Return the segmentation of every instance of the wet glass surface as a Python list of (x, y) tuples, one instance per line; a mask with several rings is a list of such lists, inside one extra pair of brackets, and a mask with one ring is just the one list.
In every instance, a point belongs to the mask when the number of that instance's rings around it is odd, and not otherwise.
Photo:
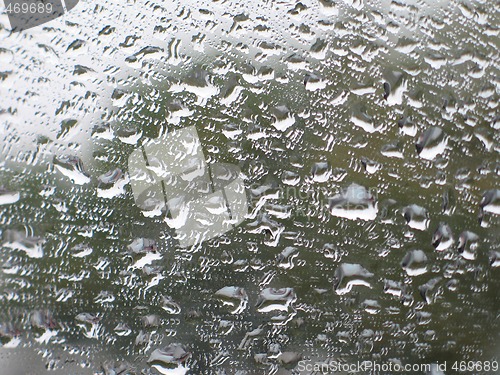
[[(499, 66), (499, 11), (494, 1), (306, 0), (299, 2), (173, 1), (168, 3), (143, 1), (82, 1), (62, 18), (20, 33), (10, 33), (4, 13), (0, 22), (1, 99), (0, 108), (0, 335), (1, 351), (12, 348), (19, 353), (35, 350), (47, 368), (62, 371), (76, 367), (100, 374), (178, 374), (307, 374), (300, 364), (333, 361), (348, 363), (365, 360), (405, 364), (499, 360), (500, 249)], [(216, 237), (184, 247), (175, 222), (164, 210), (177, 206), (158, 204), (152, 188), (140, 205), (134, 196), (130, 157), (138, 149), (144, 156), (155, 138), (167, 143), (176, 130), (194, 126), (208, 167), (223, 163), (234, 165), (244, 183), (248, 212), (242, 223)], [(222, 215), (217, 200), (211, 202), (213, 215)], [(218, 172), (228, 181), (236, 176), (224, 169)]]

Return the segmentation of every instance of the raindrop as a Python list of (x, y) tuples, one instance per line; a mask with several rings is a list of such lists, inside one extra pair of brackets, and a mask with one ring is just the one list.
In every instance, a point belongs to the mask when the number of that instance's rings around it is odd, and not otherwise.
[(149, 365), (155, 369), (160, 373), (165, 375), (172, 374), (185, 374), (189, 371), (189, 367), (184, 367), (184, 363), (191, 355), (182, 344), (173, 343), (162, 349), (155, 349), (149, 357), (148, 361)]
[(297, 248), (289, 246), (284, 249), (277, 257), (277, 262), (279, 267), (286, 269), (292, 269), (294, 266), (294, 260), (298, 257), (299, 253)]
[(293, 289), (294, 288), (283, 288), (279, 289), (271, 288), (265, 288), (259, 295), (258, 300), (256, 304), (256, 307), (259, 312), (268, 312), (277, 310), (287, 312), (296, 299), (297, 298)]
[(422, 250), (411, 250), (406, 254), (401, 263), (402, 268), (404, 269), (409, 276), (415, 276), (420, 275), (427, 272), (427, 264), (428, 258)]
[(429, 221), (430, 223), (428, 211), (424, 208), (418, 205), (412, 204), (412, 205), (405, 207), (403, 211), (403, 215), (407, 223), (411, 228), (423, 231), (428, 229)]
[(432, 244), (435, 248), (435, 249), (439, 251), (443, 251), (449, 249), (453, 245), (454, 241), (451, 229), (447, 223), (441, 222), (438, 226), (433, 235), (432, 240)]
[(84, 169), (83, 163), (79, 157), (68, 155), (63, 155), (61, 156), (54, 156), (53, 162), (55, 167), (65, 176), (71, 179), (75, 184), (82, 185), (90, 182), (90, 178)]
[(72, 256), (78, 258), (82, 258), (92, 254), (93, 250), (88, 244), (83, 244), (83, 243), (75, 246), (71, 248), (70, 252)]
[(332, 172), (331, 167), (328, 162), (318, 162), (313, 165), (313, 166), (311, 170), (312, 178), (314, 182), (322, 183), (327, 181), (330, 177)]
[(472, 260), (476, 259), (477, 255), (477, 251), (479, 247), (479, 236), (471, 231), (464, 231), (459, 235), (459, 239), (457, 248), (459, 253), (462, 254), (463, 258), (468, 260)]
[(442, 291), (440, 290), (439, 285), (442, 279), (441, 277), (437, 277), (430, 280), (426, 283), (418, 287), (421, 296), (427, 304), (429, 304), (434, 303), (441, 294)]
[(28, 257), (33, 258), (42, 258), (44, 254), (42, 245), (45, 243), (45, 239), (39, 237), (35, 237), (29, 236), (24, 232), (8, 229), (3, 232), (3, 242), (2, 246), (15, 250), (19, 251), (23, 251)]
[(278, 361), (284, 365), (287, 366), (298, 363), (302, 358), (302, 354), (297, 352), (282, 352), (277, 358)]
[(132, 241), (127, 247), (130, 253), (135, 254), (145, 254), (151, 252), (156, 252), (157, 250), (157, 246), (156, 241), (146, 238), (137, 238)]
[(175, 315), (180, 314), (181, 310), (181, 308), (179, 304), (174, 301), (171, 297), (167, 296), (162, 296), (161, 299), (161, 308), (169, 314), (171, 314)]
[(112, 198), (125, 193), (124, 187), (129, 181), (127, 175), (123, 173), (121, 169), (117, 168), (98, 177), (99, 184), (97, 188), (97, 195), (102, 198)]
[(277, 130), (281, 131), (285, 131), (293, 125), (294, 125), (296, 121), (294, 116), (286, 106), (283, 105), (272, 108), (272, 115), (274, 119), (273, 125)]
[(334, 289), (337, 294), (342, 295), (350, 292), (353, 286), (365, 286), (371, 288), (371, 284), (366, 280), (374, 276), (374, 274), (368, 271), (363, 267), (358, 264), (344, 263), (339, 266), (335, 272), (334, 279)]
[(10, 191), (5, 188), (2, 186), (0, 186), (0, 205), (6, 205), (16, 203), (20, 198), (20, 193), (16, 191)]
[(246, 291), (242, 288), (234, 286), (230, 286), (219, 289), (215, 294), (215, 295), (224, 305), (228, 305), (232, 309), (231, 314), (238, 314), (245, 310), (248, 302), (248, 297)]
[(364, 187), (353, 183), (339, 194), (329, 199), (329, 209), (332, 215), (353, 220), (359, 219), (364, 220), (375, 220), (378, 210), (376, 202), (374, 198), (368, 190)]
[(418, 154), (421, 157), (428, 160), (435, 160), (438, 155), (444, 153), (445, 149), (447, 145), (448, 138), (442, 129), (434, 126), (427, 129), (419, 138), (415, 146)]

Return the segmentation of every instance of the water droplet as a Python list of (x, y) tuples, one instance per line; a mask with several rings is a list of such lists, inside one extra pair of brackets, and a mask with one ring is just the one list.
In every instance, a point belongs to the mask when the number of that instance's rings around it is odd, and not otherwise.
[(331, 167), (328, 162), (318, 162), (313, 165), (313, 166), (311, 170), (312, 178), (314, 182), (323, 183), (323, 182), (327, 182), (330, 177), (332, 172)]
[(181, 310), (181, 306), (172, 299), (171, 297), (167, 296), (162, 296), (161, 299), (162, 299), (161, 304), (162, 309), (168, 313), (174, 315), (180, 314)]
[(364, 220), (375, 220), (378, 210), (377, 205), (374, 198), (368, 190), (364, 187), (353, 183), (339, 194), (329, 199), (329, 209), (332, 215), (353, 220), (359, 219)]
[(271, 288), (266, 288), (260, 292), (256, 306), (257, 310), (260, 312), (282, 311), (287, 312), (291, 306), (297, 298), (293, 289), (294, 288), (283, 288), (279, 289)]
[(97, 188), (97, 195), (102, 198), (111, 198), (125, 193), (124, 187), (129, 181), (127, 175), (123, 173), (121, 169), (117, 168), (98, 177), (99, 184)]
[(353, 286), (365, 286), (371, 288), (371, 284), (366, 280), (374, 276), (374, 274), (370, 272), (360, 265), (358, 264), (344, 263), (339, 266), (335, 272), (334, 281), (334, 289), (337, 294), (342, 295), (350, 292)]
[(448, 138), (442, 129), (434, 126), (427, 129), (419, 138), (416, 144), (416, 149), (419, 156), (425, 159), (429, 160), (433, 160), (440, 154), (444, 153), (446, 146), (447, 146)]
[(441, 222), (438, 227), (435, 231), (432, 238), (432, 244), (437, 251), (443, 251), (449, 249), (453, 245), (454, 241), (452, 233), (450, 226), (446, 223)]
[(70, 155), (64, 155), (60, 156), (54, 156), (53, 162), (55, 167), (65, 176), (71, 179), (75, 184), (82, 185), (90, 182), (90, 177), (84, 169), (83, 163), (80, 158)]
[(6, 205), (15, 203), (19, 201), (20, 197), (20, 193), (16, 191), (10, 191), (1, 186), (0, 187), (0, 205)]
[(276, 107), (272, 109), (272, 113), (274, 120), (273, 125), (277, 130), (281, 131), (285, 131), (293, 125), (294, 125), (296, 121), (294, 116), (286, 106), (282, 105)]
[(171, 374), (185, 374), (189, 371), (189, 367), (184, 367), (184, 363), (191, 355), (182, 344), (174, 343), (162, 349), (155, 349), (151, 354), (147, 362), (152, 367), (162, 374), (166, 375)]
[(92, 254), (93, 250), (88, 244), (82, 244), (84, 243), (76, 245), (75, 246), (71, 248), (70, 252), (72, 256), (79, 258), (82, 258)]
[(19, 251), (23, 251), (28, 257), (33, 258), (42, 258), (44, 254), (42, 245), (45, 243), (45, 239), (37, 237), (28, 236), (25, 232), (14, 230), (8, 229), (3, 232), (3, 246), (11, 249)]
[(412, 250), (407, 252), (401, 263), (402, 268), (404, 269), (409, 276), (415, 276), (420, 275), (427, 272), (427, 264), (428, 258), (422, 250)]
[(298, 257), (299, 253), (297, 248), (289, 246), (284, 249), (277, 257), (277, 262), (279, 267), (286, 269), (292, 269), (294, 266), (294, 260)]
[(423, 231), (427, 229), (430, 221), (428, 211), (424, 208), (417, 205), (413, 204), (408, 206), (403, 209), (403, 215), (407, 223), (411, 228)]
[(437, 298), (441, 295), (442, 291), (439, 285), (442, 279), (441, 277), (437, 277), (430, 280), (426, 283), (420, 286), (419, 285), (419, 290), (420, 294), (426, 303), (429, 304), (436, 302)]
[(246, 291), (242, 288), (234, 286), (230, 286), (219, 289), (215, 294), (215, 295), (224, 305), (228, 305), (232, 309), (231, 314), (238, 314), (245, 310), (248, 302), (248, 297)]
[(471, 231), (465, 231), (460, 234), (457, 248), (458, 252), (462, 254), (463, 258), (470, 260), (476, 259), (477, 255), (477, 251), (479, 247), (479, 236)]
[(282, 364), (286, 366), (293, 364), (295, 364), (301, 360), (302, 358), (302, 354), (297, 352), (291, 352), (285, 351), (280, 354), (277, 358), (278, 361)]
[(127, 247), (128, 251), (134, 254), (145, 254), (151, 252), (156, 252), (157, 250), (157, 246), (156, 241), (146, 238), (137, 238), (132, 241)]

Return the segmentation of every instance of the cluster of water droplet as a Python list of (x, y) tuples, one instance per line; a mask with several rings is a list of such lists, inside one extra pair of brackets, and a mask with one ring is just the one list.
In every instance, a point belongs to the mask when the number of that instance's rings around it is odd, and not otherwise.
[[(251, 373), (289, 371), (300, 359), (385, 360), (415, 363), (441, 352), (472, 360), (488, 357), (488, 343), (497, 339), (500, 244), (498, 233), (500, 202), (498, 152), (499, 130), (496, 50), (492, 38), (499, 35), (492, 3), (478, 1), (474, 7), (458, 0), (427, 5), (396, 1), (312, 1), (244, 4), (228, 1), (174, 2), (167, 7), (143, 1), (117, 6), (105, 1), (86, 6), (56, 26), (45, 25), (40, 35), (29, 32), (11, 36), (0, 29), (5, 48), (0, 49), (0, 57), (16, 68), (1, 73), (7, 91), (0, 111), (3, 127), (0, 202), (2, 241), (0, 285), (0, 342), (9, 348), (25, 344), (47, 352), (53, 367), (65, 365), (57, 353), (63, 348), (68, 356), (81, 355), (81, 366), (97, 368), (104, 374), (131, 372)], [(176, 245), (174, 232), (161, 217), (146, 217), (134, 203), (128, 177), (128, 156), (143, 143), (173, 129), (196, 125), (208, 164), (224, 161), (239, 165), (248, 188), (249, 212), (242, 226), (215, 239), (186, 250)]]

